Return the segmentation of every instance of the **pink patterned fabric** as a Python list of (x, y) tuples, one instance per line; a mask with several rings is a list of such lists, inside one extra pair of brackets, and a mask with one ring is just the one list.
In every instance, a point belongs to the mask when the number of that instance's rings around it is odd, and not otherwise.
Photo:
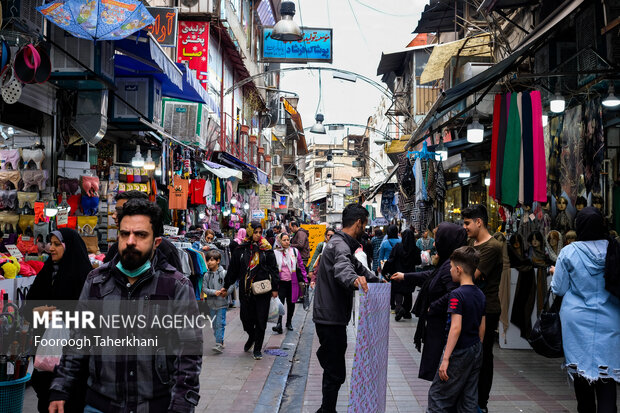
[(546, 165), (543, 128), (542, 121), (542, 110), (541, 95), (540, 91), (534, 91), (530, 93), (532, 104), (533, 130), (534, 184), (534, 201), (539, 202), (546, 203), (547, 199), (547, 186)]

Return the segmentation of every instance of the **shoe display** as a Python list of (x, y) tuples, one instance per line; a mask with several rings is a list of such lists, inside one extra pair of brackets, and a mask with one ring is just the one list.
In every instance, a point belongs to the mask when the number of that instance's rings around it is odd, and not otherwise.
[(214, 347), (211, 349), (216, 353), (217, 353), (221, 354), (223, 351), (223, 344), (219, 343), (216, 343)]
[(249, 352), (252, 347), (254, 343), (254, 340), (251, 336), (246, 342), (244, 346), (244, 352)]
[(261, 360), (263, 357), (262, 353), (260, 351), (258, 352), (254, 352), (253, 354), (253, 358), (256, 360)]

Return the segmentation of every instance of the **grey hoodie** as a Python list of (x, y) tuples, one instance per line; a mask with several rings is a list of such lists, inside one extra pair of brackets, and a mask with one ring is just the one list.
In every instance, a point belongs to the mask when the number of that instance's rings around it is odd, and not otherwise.
[[(208, 270), (203, 276), (202, 292), (206, 294), (207, 296), (206, 300), (208, 305), (211, 309), (219, 309), (227, 307), (228, 303), (227, 298), (218, 296), (216, 296), (216, 292), (224, 288), (224, 283), (226, 272), (220, 264), (215, 272)], [(228, 294), (231, 294), (235, 285), (231, 285), (228, 290)]]

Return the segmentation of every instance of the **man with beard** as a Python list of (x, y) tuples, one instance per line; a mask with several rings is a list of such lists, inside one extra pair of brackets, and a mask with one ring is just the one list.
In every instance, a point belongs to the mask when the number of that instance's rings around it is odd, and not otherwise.
[(342, 219), (343, 230), (335, 233), (324, 247), (320, 262), (316, 283), (313, 316), (320, 346), (316, 354), (321, 366), (324, 370), (322, 382), (322, 404), (318, 412), (335, 412), (339, 390), (346, 378), (345, 356), (347, 345), (346, 327), (350, 320), (352, 313), (354, 290), (361, 288), (364, 292), (368, 291), (367, 282), (378, 282), (379, 278), (356, 259), (355, 252), (360, 246), (359, 239), (364, 232), (369, 214), (367, 210), (359, 204), (350, 204), (344, 209)]
[[(156, 251), (162, 259), (164, 259), (176, 269), (180, 272), (183, 273), (182, 265), (176, 249), (171, 242), (163, 238)], [(115, 197), (116, 204), (114, 212), (112, 216), (115, 221), (117, 226), (119, 226), (118, 215), (127, 201), (134, 199), (148, 200), (148, 195), (142, 191), (132, 190), (131, 191), (119, 192)], [(111, 261), (118, 254), (118, 242), (111, 245), (108, 250), (104, 259), (104, 263)]]
[[(77, 349), (65, 348), (68, 353), (62, 357), (60, 364), (56, 369), (56, 377), (51, 385), (49, 413), (62, 413), (65, 402), (81, 382), (88, 382), (85, 411), (106, 413), (133, 412), (154, 413), (193, 412), (199, 400), (199, 377), (202, 361), (202, 331), (198, 328), (182, 328), (165, 330), (165, 337), (159, 337), (169, 347), (163, 347), (158, 343), (157, 353), (149, 356), (148, 349), (142, 348), (139, 357), (135, 348), (128, 348), (128, 352), (119, 351), (112, 354), (97, 354), (98, 350), (95, 346), (87, 352), (76, 352)], [(89, 302), (105, 300), (106, 306), (114, 305), (114, 301), (130, 301), (144, 300), (142, 305), (148, 313), (162, 301), (170, 303), (174, 316), (180, 315), (196, 319), (198, 310), (192, 286), (188, 279), (154, 252), (160, 243), (163, 229), (161, 209), (147, 200), (135, 199), (127, 202), (119, 213), (119, 252), (112, 261), (103, 265), (90, 273), (82, 290), (77, 310), (85, 309)], [(132, 304), (127, 302), (117, 306), (126, 309)]]

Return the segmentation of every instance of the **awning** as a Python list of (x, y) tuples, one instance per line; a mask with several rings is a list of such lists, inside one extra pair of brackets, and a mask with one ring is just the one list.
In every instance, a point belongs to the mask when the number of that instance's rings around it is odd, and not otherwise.
[(155, 69), (150, 65), (141, 60), (125, 55), (117, 54), (115, 57), (115, 76), (130, 76), (135, 77), (154, 76), (162, 85), (162, 95), (168, 97), (194, 102), (202, 103), (206, 103), (208, 98), (208, 92), (202, 87), (197, 79), (193, 70), (187, 69), (184, 63), (175, 63), (175, 67), (181, 72), (182, 85), (181, 89), (176, 85), (172, 81), (163, 71)]
[(441, 44), (435, 46), (420, 77), (420, 83), (424, 84), (444, 77), (444, 68), (453, 56), (479, 56), (492, 57), (490, 45), (491, 38), (490, 34), (485, 34), (469, 37), (452, 42)]
[(302, 152), (299, 154), (307, 154), (308, 150), (305, 138), (304, 130), (300, 114), (297, 111), (285, 98), (282, 98), (284, 108), (290, 115), (294, 123), (297, 130), (297, 133), (299, 137), (298, 144), (298, 150), (302, 148)]
[(430, 45), (425, 45), (412, 47), (408, 47), (404, 49), (392, 52), (382, 53), (382, 54), (377, 71), (377, 76), (382, 75), (387, 73), (394, 72), (400, 75), (401, 70), (403, 66), (407, 54), (416, 50), (420, 50), (434, 48), (432, 47), (437, 46), (433, 44), (428, 44)]
[(413, 147), (423, 140), (426, 133), (436, 120), (447, 114), (457, 104), (468, 97), (495, 83), (517, 66), (526, 55), (534, 50), (543, 37), (559, 23), (581, 5), (584, 0), (567, 0), (542, 22), (527, 36), (511, 55), (479, 74), (466, 81), (455, 86), (439, 95), (438, 99), (414, 132), (406, 147)]
[(397, 140), (392, 140), (389, 145), (385, 152), (388, 154), (397, 154), (401, 153), (405, 151), (405, 147), (411, 136), (412, 135), (403, 135)]
[(479, 6), (478, 10), (484, 10), (488, 13), (494, 10), (501, 9), (512, 9), (534, 4), (539, 2), (537, 0), (484, 0)]
[(252, 174), (258, 184), (265, 185), (269, 183), (268, 175), (257, 167), (242, 161), (239, 159), (225, 152), (219, 152), (217, 155), (217, 159), (223, 164), (240, 171)]
[(242, 172), (238, 170), (226, 167), (222, 165), (212, 162), (208, 161), (204, 161), (203, 164), (206, 170), (212, 173), (218, 177), (222, 179), (228, 179), (233, 178), (241, 180), (242, 178)]
[(430, 4), (426, 5), (416, 28), (412, 33), (431, 33), (454, 32), (458, 25), (455, 24), (455, 12), (458, 17), (463, 17), (463, 9), (464, 1), (452, 1), (448, 2), (444, 0), (430, 0)]
[(170, 81), (174, 85), (179, 89), (183, 89), (183, 74), (173, 61), (168, 57), (159, 44), (150, 33), (142, 31), (137, 34), (132, 35), (124, 39), (115, 42), (115, 46), (117, 51), (139, 62), (149, 68), (150, 74), (155, 73), (163, 73)]

